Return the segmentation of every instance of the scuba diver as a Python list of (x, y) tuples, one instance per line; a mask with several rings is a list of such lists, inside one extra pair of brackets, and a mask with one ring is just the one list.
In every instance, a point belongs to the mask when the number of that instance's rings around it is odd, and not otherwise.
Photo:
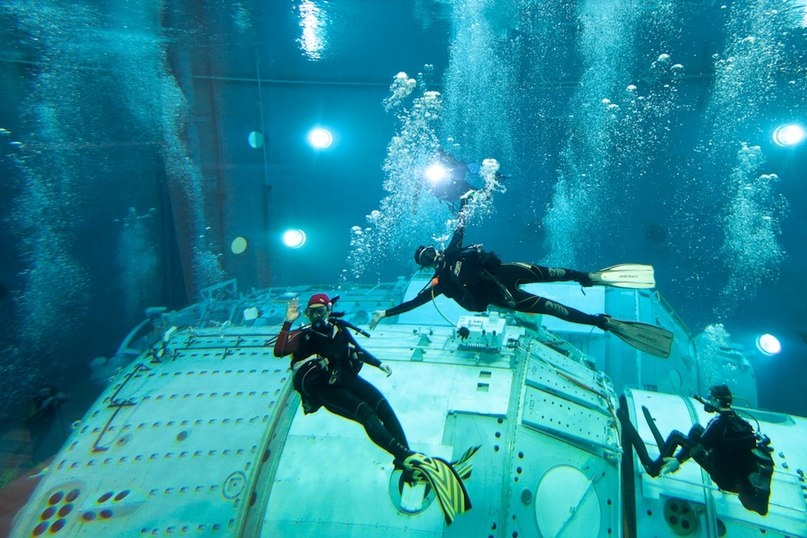
[(301, 397), (305, 414), (313, 413), (324, 405), (331, 412), (362, 424), (371, 440), (380, 447), (394, 456), (399, 466), (411, 453), (403, 429), (389, 403), (375, 387), (358, 375), (363, 363), (373, 365), (391, 376), (391, 369), (358, 345), (349, 331), (353, 326), (332, 314), (333, 301), (325, 294), (315, 294), (310, 297), (305, 313), (311, 324), (290, 333), (291, 324), (300, 316), (298, 300), (293, 298), (287, 305), (286, 316), (274, 348), (275, 357), (281, 357), (292, 354), (293, 385)]
[(699, 424), (694, 424), (687, 435), (674, 429), (665, 441), (655, 427), (655, 423), (646, 406), (641, 407), (660, 450), (659, 457), (654, 460), (650, 458), (646, 446), (631, 422), (624, 406), (620, 407), (617, 414), (622, 424), (625, 438), (634, 448), (647, 473), (652, 477), (677, 471), (681, 464), (691, 457), (702, 467), (721, 490), (739, 494), (739, 499), (745, 508), (763, 515), (767, 513), (774, 462), (771, 456), (770, 440), (765, 436), (756, 435), (753, 427), (731, 408), (733, 398), (729, 387), (724, 384), (711, 387), (709, 396), (705, 399), (696, 395), (695, 399), (702, 403), (706, 412), (719, 414), (704, 427)]
[(601, 285), (632, 288), (651, 288), (655, 286), (653, 267), (648, 265), (624, 264), (610, 267), (592, 274), (563, 268), (546, 267), (523, 262), (503, 263), (495, 253), (483, 250), (479, 244), (463, 247), (464, 231), (464, 204), (474, 191), (468, 191), (462, 198), (463, 204), (455, 231), (447, 248), (441, 251), (432, 246), (419, 246), (414, 255), (415, 262), (422, 267), (434, 267), (434, 274), (428, 285), (412, 299), (388, 309), (375, 311), (369, 325), (371, 330), (385, 317), (395, 316), (412, 310), (442, 294), (452, 299), (468, 311), (485, 312), (489, 305), (520, 312), (546, 314), (571, 322), (595, 326), (605, 331), (611, 332), (630, 345), (642, 351), (665, 358), (669, 356), (673, 337), (672, 333), (659, 327), (640, 322), (616, 320), (605, 314), (592, 315), (519, 289), (524, 284), (542, 282), (575, 281), (586, 287)]
[(391, 375), (391, 369), (360, 346), (348, 330), (353, 330), (369, 337), (367, 333), (340, 318), (342, 314), (331, 311), (339, 296), (330, 299), (325, 293), (311, 295), (305, 313), (311, 324), (290, 332), (291, 325), (300, 316), (298, 300), (294, 298), (288, 303), (284, 322), (274, 346), (274, 353), (277, 358), (292, 354), (293, 386), (301, 396), (304, 414), (313, 413), (323, 406), (333, 413), (361, 424), (372, 441), (394, 457), (394, 469), (402, 471), (400, 489), (406, 483), (411, 485), (419, 481), (427, 481), (435, 491), (448, 524), (453, 521), (455, 514), (467, 511), (471, 506), (461, 478), (453, 467), (443, 460), (412, 451), (409, 447), (403, 428), (389, 403), (378, 389), (358, 375), (365, 362)]

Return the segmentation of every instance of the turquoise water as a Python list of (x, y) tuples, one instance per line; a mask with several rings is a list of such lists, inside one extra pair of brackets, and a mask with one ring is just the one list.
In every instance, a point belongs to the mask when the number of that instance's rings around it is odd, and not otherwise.
[[(178, 307), (195, 300), (198, 289), (226, 278), (238, 278), (240, 287), (392, 281), (415, 270), (410, 254), (417, 245), (445, 240), (453, 225), (451, 208), (423, 188), (422, 171), (439, 147), (467, 163), (495, 159), (506, 179), (486, 184), (486, 196), (477, 198), (466, 238), (497, 252), (502, 258), (593, 270), (624, 261), (654, 264), (659, 290), (695, 333), (707, 328), (753, 349), (756, 336), (769, 331), (781, 339), (784, 351), (776, 357), (754, 356), (762, 407), (807, 415), (800, 382), (805, 373), (805, 233), (807, 144), (781, 148), (772, 142), (773, 129), (785, 122), (807, 123), (807, 32), (802, 1), (669, 2), (441, 1), (294, 1), (282, 2), (84, 2), (67, 7), (56, 1), (5, 2), (0, 6), (1, 168), (7, 195), (2, 200), (2, 360), (0, 370), (3, 421), (15, 421), (34, 389), (44, 381), (74, 388), (73, 401), (93, 398), (87, 365), (96, 357), (109, 356), (148, 305)], [(313, 125), (331, 128), (335, 143), (326, 151), (314, 152), (304, 140)], [(308, 241), (301, 249), (287, 250), (277, 239), (286, 227), (304, 228)], [(230, 246), (238, 236), (247, 239), (248, 249), (237, 255)]]

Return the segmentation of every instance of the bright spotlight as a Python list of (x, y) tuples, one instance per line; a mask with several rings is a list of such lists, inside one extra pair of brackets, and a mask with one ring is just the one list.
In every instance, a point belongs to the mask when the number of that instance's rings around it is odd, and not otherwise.
[(306, 234), (302, 230), (298, 229), (289, 229), (283, 234), (282, 238), (284, 245), (290, 248), (296, 249), (301, 247), (305, 244), (306, 240)]
[(308, 140), (311, 146), (316, 149), (325, 149), (331, 146), (333, 141), (333, 137), (330, 131), (324, 128), (317, 127), (308, 132)]
[(773, 134), (773, 141), (778, 145), (784, 147), (796, 145), (803, 141), (807, 134), (802, 126), (797, 124), (786, 124), (776, 128)]
[(782, 349), (780, 341), (774, 336), (770, 334), (763, 334), (756, 338), (756, 344), (759, 351), (765, 355), (772, 356), (780, 353)]
[(431, 184), (435, 184), (442, 181), (446, 179), (449, 171), (442, 164), (438, 163), (434, 163), (425, 170), (424, 174)]

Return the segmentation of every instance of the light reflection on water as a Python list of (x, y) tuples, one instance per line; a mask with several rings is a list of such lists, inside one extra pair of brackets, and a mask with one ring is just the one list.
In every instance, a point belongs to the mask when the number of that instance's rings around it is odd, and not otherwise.
[(301, 34), (297, 41), (300, 48), (307, 58), (312, 61), (317, 61), (323, 59), (327, 43), (328, 34), (327, 29), (329, 21), (326, 11), (322, 7), (318, 7), (312, 0), (303, 0), (300, 4), (298, 8), (300, 20), (299, 25), (301, 29)]

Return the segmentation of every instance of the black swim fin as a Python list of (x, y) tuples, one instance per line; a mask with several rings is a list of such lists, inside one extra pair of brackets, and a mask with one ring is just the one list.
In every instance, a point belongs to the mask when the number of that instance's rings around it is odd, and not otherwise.
[(663, 437), (660, 433), (656, 425), (655, 421), (650, 412), (645, 406), (642, 406), (642, 411), (657, 445), (660, 452), (665, 444), (665, 441)]
[(641, 351), (663, 358), (669, 358), (673, 339), (673, 333), (665, 329), (650, 324), (634, 321), (617, 320), (606, 315), (602, 329), (612, 333), (628, 344)]

